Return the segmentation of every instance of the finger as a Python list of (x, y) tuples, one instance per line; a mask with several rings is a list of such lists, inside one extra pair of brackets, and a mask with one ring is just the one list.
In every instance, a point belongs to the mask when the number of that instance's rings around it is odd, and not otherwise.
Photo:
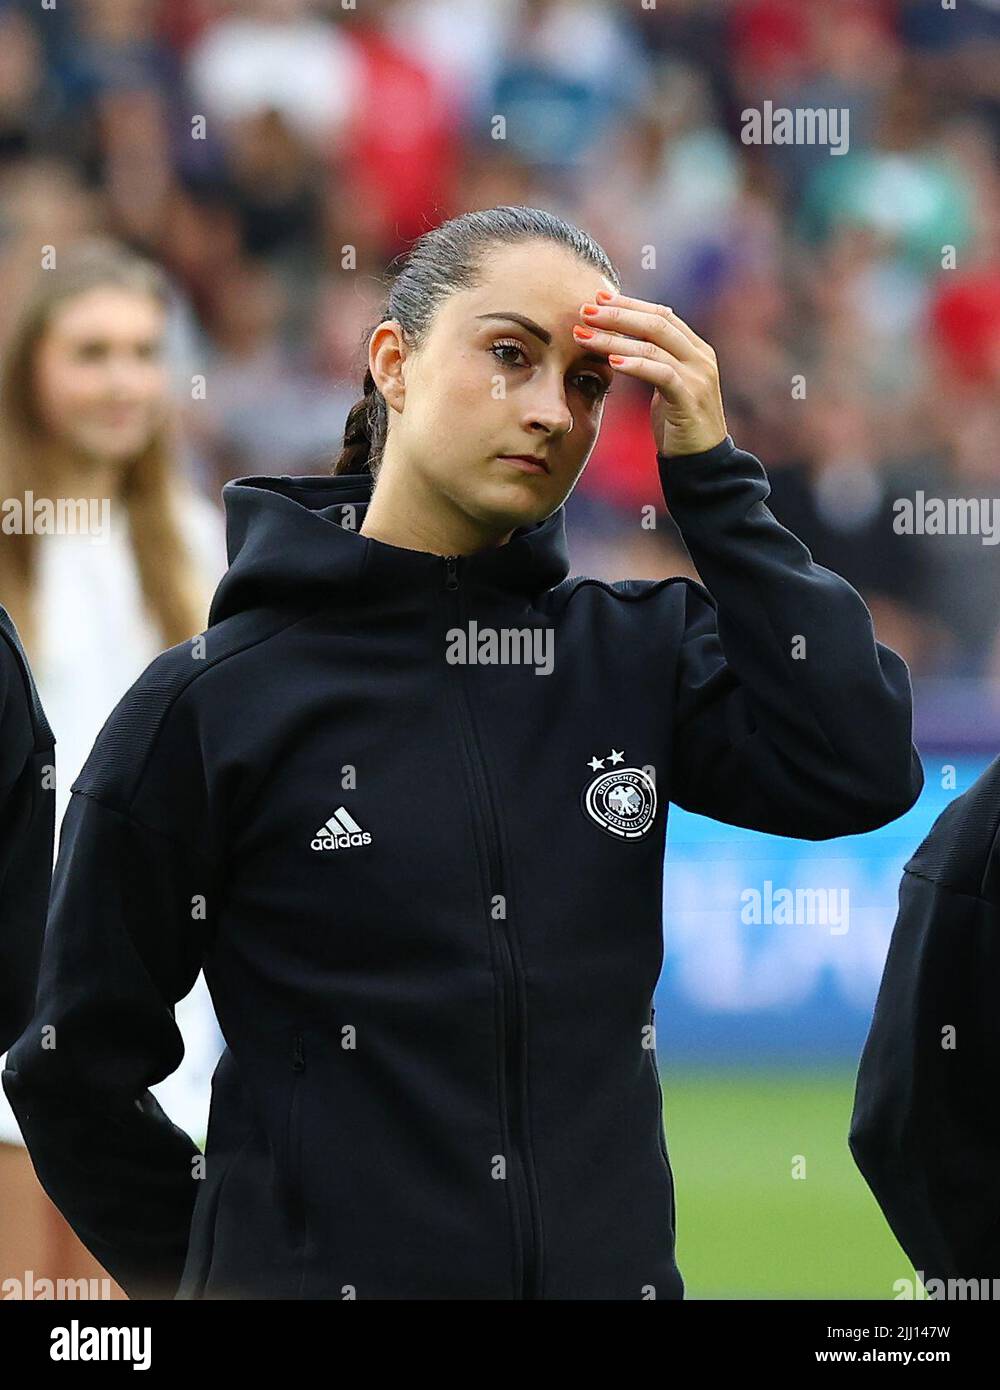
[(711, 345), (697, 335), (691, 327), (670, 307), (655, 303), (617, 294), (611, 304), (601, 307), (615, 307), (619, 304), (628, 308), (644, 309), (658, 314), (674, 327), (696, 347), (709, 354), (715, 355)]
[(634, 302), (641, 307), (629, 307), (620, 303), (598, 305), (599, 313), (595, 315), (581, 315), (583, 322), (590, 327), (610, 330), (618, 329), (640, 340), (654, 340), (679, 358), (694, 361), (705, 355), (674, 322), (666, 308), (641, 301)]
[(665, 398), (679, 406), (693, 407), (693, 399), (679, 371), (669, 362), (614, 353), (608, 360), (615, 371), (647, 382), (661, 392)]
[[(611, 330), (588, 326), (590, 337), (584, 337), (574, 328), (574, 335), (581, 344), (596, 352), (617, 353), (628, 356), (645, 357), (678, 365), (685, 360), (702, 360), (687, 343), (683, 343), (682, 350), (675, 353), (647, 337), (622, 334)], [(648, 321), (651, 315), (644, 315)]]

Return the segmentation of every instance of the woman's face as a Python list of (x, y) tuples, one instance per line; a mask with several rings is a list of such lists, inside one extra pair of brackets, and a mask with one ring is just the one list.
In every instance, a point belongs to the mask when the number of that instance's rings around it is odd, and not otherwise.
[(82, 453), (102, 463), (127, 462), (147, 446), (166, 409), (167, 377), (162, 358), (165, 313), (158, 299), (140, 292), (102, 286), (80, 294), (58, 306), (38, 344), (35, 359), (35, 399), (39, 417), (50, 436), (74, 453)]
[[(389, 406), (389, 437), (383, 466), (419, 472), (419, 482), (497, 533), (546, 518), (569, 496), (597, 440), (605, 394), (615, 375), (605, 356), (592, 353), (572, 335), (583, 302), (593, 302), (597, 290), (617, 288), (604, 274), (561, 246), (541, 240), (489, 251), (482, 285), (450, 295), (440, 306), (419, 353), (404, 345), (400, 362), (398, 322), (390, 320), (378, 327), (371, 340), (370, 364)], [(545, 461), (547, 472), (530, 471), (509, 460), (510, 455), (530, 455)], [(517, 315), (537, 326), (537, 331), (507, 316)]]

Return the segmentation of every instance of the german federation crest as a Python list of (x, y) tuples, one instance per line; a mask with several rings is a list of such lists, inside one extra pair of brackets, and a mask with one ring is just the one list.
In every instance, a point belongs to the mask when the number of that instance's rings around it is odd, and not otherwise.
[(655, 784), (647, 773), (636, 767), (612, 767), (605, 769), (605, 764), (624, 763), (624, 750), (613, 750), (603, 758), (593, 757), (588, 765), (598, 773), (582, 792), (582, 804), (586, 812), (603, 830), (619, 839), (634, 840), (646, 835), (654, 821), (657, 804)]

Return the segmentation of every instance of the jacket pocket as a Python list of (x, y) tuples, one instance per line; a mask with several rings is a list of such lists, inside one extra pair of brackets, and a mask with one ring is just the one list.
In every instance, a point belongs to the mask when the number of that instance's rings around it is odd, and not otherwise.
[(649, 1053), (650, 1061), (656, 1081), (659, 1108), (658, 1125), (658, 1138), (660, 1150), (667, 1173), (670, 1186), (670, 1216), (671, 1226), (676, 1232), (676, 1221), (674, 1187), (673, 1178), (665, 1139), (663, 1109), (663, 1096), (655, 1045), (655, 1007), (651, 1005), (650, 1016), (650, 1021), (653, 1031), (654, 1044)]
[(293, 1249), (301, 1254), (305, 1241), (305, 1208), (302, 1187), (302, 1122), (301, 1118), (306, 1071), (306, 1055), (304, 1032), (295, 1030), (291, 1038), (291, 1068), (290, 1093), (285, 1132), (285, 1153), (289, 1226)]
[(236, 1151), (229, 1154), (222, 1162), (214, 1179), (209, 1177), (199, 1194), (193, 1211), (187, 1256), (178, 1288), (174, 1296), (175, 1300), (197, 1300), (203, 1297), (215, 1255), (216, 1231), (223, 1192), (228, 1178), (246, 1149), (249, 1139), (249, 1135)]
[(658, 1125), (658, 1140), (662, 1155), (669, 1168), (669, 1161), (666, 1148), (663, 1123), (663, 1098), (656, 1053), (655, 1034), (655, 1007), (651, 1006), (650, 1017), (650, 1023), (653, 1034), (653, 1045), (649, 1050), (649, 1059), (656, 1081), (659, 1106)]

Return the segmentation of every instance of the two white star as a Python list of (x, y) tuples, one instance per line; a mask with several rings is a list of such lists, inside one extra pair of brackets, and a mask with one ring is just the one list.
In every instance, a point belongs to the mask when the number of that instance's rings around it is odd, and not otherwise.
[(620, 763), (624, 760), (624, 755), (622, 751), (612, 749), (608, 755), (605, 755), (605, 759), (598, 759), (595, 754), (587, 765), (594, 771), (603, 769), (605, 760), (609, 761), (613, 765)]

